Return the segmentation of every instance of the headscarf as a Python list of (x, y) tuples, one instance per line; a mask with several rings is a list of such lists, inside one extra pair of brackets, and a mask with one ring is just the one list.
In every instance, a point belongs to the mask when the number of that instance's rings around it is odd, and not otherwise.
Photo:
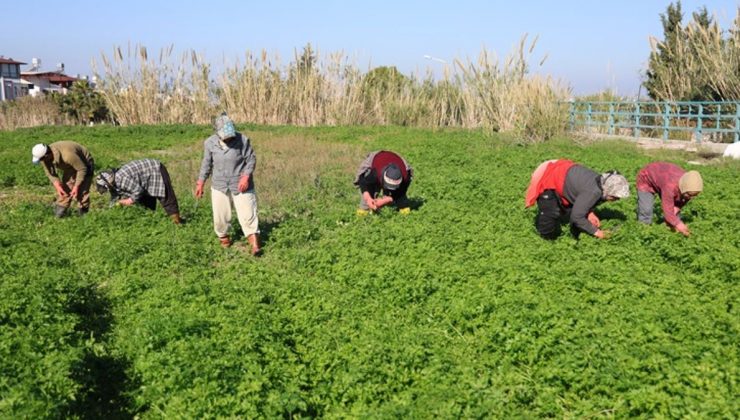
[(703, 191), (703, 181), (701, 176), (698, 171), (693, 170), (687, 172), (683, 174), (679, 180), (679, 189), (683, 195), (684, 194), (690, 192), (694, 192), (698, 193)]
[(629, 187), (628, 182), (624, 176), (615, 171), (609, 171), (601, 175), (601, 184), (604, 197), (611, 196), (621, 199), (629, 197)]
[(115, 202), (120, 195), (120, 193), (118, 189), (115, 184), (115, 174), (118, 169), (110, 169), (100, 173), (96, 178), (95, 181), (96, 190), (101, 194), (105, 193), (107, 190), (111, 196), (111, 202)]
[(215, 119), (214, 124), (214, 129), (218, 137), (223, 141), (233, 138), (236, 134), (235, 126), (233, 122), (226, 114), (227, 113), (223, 113)]

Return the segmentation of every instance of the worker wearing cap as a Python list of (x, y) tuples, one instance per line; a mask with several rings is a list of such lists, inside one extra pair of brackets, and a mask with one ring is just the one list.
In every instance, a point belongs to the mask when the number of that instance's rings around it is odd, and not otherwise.
[(204, 153), (195, 192), (197, 199), (203, 196), (205, 181), (212, 175), (211, 193), (214, 229), (223, 247), (229, 247), (232, 243), (229, 234), (232, 214), (231, 207), (233, 202), (243, 232), (251, 248), (251, 254), (256, 256), (261, 253), (259, 242), (258, 215), (253, 173), (256, 165), (256, 157), (249, 138), (236, 130), (233, 122), (225, 113), (214, 119), (214, 133), (204, 141)]
[[(409, 203), (406, 195), (413, 176), (413, 169), (403, 158), (394, 152), (386, 151), (376, 151), (369, 154), (363, 161), (357, 171), (354, 183), (360, 190), (360, 200), (358, 214), (363, 215), (371, 211), (375, 211), (389, 204), (393, 204), (404, 214), (409, 213)], [(384, 196), (378, 197), (382, 190)]]
[(124, 206), (130, 206), (134, 204), (139, 204), (151, 210), (155, 210), (157, 199), (175, 224), (181, 224), (182, 220), (180, 216), (178, 203), (167, 168), (160, 161), (153, 159), (142, 159), (132, 161), (116, 169), (111, 169), (101, 172), (95, 179), (96, 188), (99, 193), (109, 192), (111, 196), (111, 201)]
[[(64, 217), (74, 198), (79, 204), (78, 214), (83, 215), (89, 211), (89, 190), (93, 180), (94, 162), (93, 158), (85, 147), (73, 141), (61, 141), (49, 144), (37, 144), (32, 149), (32, 163), (41, 164), (47, 176), (56, 190), (57, 196), (54, 213), (58, 217)], [(58, 175), (61, 170), (61, 179)]]
[(601, 222), (592, 210), (603, 201), (615, 201), (629, 196), (629, 187), (626, 178), (615, 171), (599, 174), (590, 169), (566, 159), (557, 159), (544, 162), (534, 172), (525, 199), (525, 207), (530, 207), (537, 203), (538, 211), (535, 224), (538, 232), (544, 239), (555, 239), (561, 234), (560, 221), (563, 216), (567, 216), (571, 226), (571, 232), (577, 237), (581, 231), (601, 239), (607, 238), (609, 234), (600, 228)]
[(685, 171), (677, 165), (665, 162), (653, 162), (642, 168), (638, 173), (636, 182), (638, 195), (637, 217), (640, 222), (647, 224), (652, 224), (654, 199), (656, 194), (660, 196), (665, 221), (668, 226), (686, 236), (690, 236), (690, 231), (680, 217), (680, 211), (690, 200), (703, 191), (703, 180), (698, 171)]

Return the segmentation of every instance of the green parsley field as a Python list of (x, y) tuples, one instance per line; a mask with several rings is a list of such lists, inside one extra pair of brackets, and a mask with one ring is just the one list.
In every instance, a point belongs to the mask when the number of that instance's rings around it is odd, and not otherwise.
[[(192, 191), (208, 126), (143, 127), (43, 128), (0, 133), (0, 418), (200, 418), (204, 417), (519, 418), (663, 417), (732, 418), (740, 412), (740, 164), (719, 161), (698, 168), (705, 180), (705, 192), (683, 210), (692, 238), (669, 232), (663, 223), (640, 227), (634, 219), (636, 170), (651, 160), (669, 160), (688, 168), (689, 154), (642, 151), (627, 142), (580, 144), (563, 138), (532, 147), (472, 132), (385, 128), (312, 128), (239, 126), (252, 139), (258, 160), (256, 177), (265, 255), (255, 260), (242, 248), (221, 249), (212, 228), (209, 196), (196, 203)], [(138, 208), (108, 208), (105, 198), (93, 192), (93, 209), (87, 217), (52, 218), (53, 191), (40, 168), (30, 163), (33, 143), (72, 139), (89, 147), (99, 170), (144, 156), (163, 160), (173, 177), (186, 225), (175, 227), (160, 208), (154, 213)], [(532, 170), (543, 160), (565, 156), (599, 171), (617, 168), (630, 179), (632, 198), (602, 205), (596, 210), (608, 228), (618, 227), (613, 239), (602, 241), (583, 236), (579, 242), (565, 234), (553, 243), (540, 240), (533, 228), (534, 209), (523, 209), (523, 196)], [(355, 216), (358, 194), (351, 184), (355, 169), (367, 152), (380, 149), (396, 150), (414, 166), (416, 176), (408, 192), (415, 208), (407, 217), (387, 208), (375, 216)]]

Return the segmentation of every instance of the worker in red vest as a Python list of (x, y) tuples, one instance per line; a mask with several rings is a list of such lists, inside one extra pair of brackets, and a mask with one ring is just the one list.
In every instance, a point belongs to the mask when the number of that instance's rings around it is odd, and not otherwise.
[(560, 219), (567, 214), (571, 226), (571, 230), (576, 237), (582, 231), (601, 239), (608, 238), (608, 233), (600, 229), (600, 221), (593, 211), (594, 207), (605, 201), (615, 201), (629, 196), (629, 187), (626, 178), (615, 171), (599, 174), (570, 160), (561, 159), (547, 161), (540, 165), (533, 174), (525, 198), (525, 207), (531, 207), (536, 201), (538, 208), (535, 228), (544, 239), (555, 239), (561, 234)]
[[(361, 196), (357, 215), (364, 215), (393, 203), (403, 215), (409, 213), (409, 203), (406, 195), (413, 176), (413, 170), (406, 160), (394, 152), (386, 151), (375, 151), (366, 156), (357, 171), (354, 183), (360, 190)], [(384, 196), (379, 197), (381, 190)]]

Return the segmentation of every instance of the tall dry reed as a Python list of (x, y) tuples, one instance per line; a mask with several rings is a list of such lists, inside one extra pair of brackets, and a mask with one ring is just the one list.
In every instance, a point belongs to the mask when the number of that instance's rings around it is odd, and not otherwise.
[(70, 124), (75, 123), (68, 116), (60, 112), (58, 104), (49, 97), (44, 96), (36, 97), (25, 96), (11, 101), (0, 102), (0, 130), (13, 130), (18, 128), (39, 126), (46, 125), (55, 125)]
[[(655, 74), (654, 80), (658, 82), (656, 87), (656, 96), (670, 100), (678, 100), (692, 96), (692, 93), (699, 91), (705, 96), (710, 95), (715, 97), (704, 97), (703, 100), (717, 100), (734, 101), (740, 99), (740, 7), (726, 38), (716, 21), (707, 27), (700, 25), (693, 21), (680, 30), (681, 36), (676, 37), (674, 48), (667, 48), (664, 43), (651, 38), (651, 47), (655, 55), (661, 46), (668, 55), (664, 61), (658, 62), (651, 69)], [(701, 92), (704, 86), (709, 86), (712, 92)]]
[(156, 59), (152, 58), (144, 46), (133, 46), (129, 45), (124, 52), (120, 47), (115, 47), (111, 57), (101, 54), (101, 66), (93, 59), (93, 68), (99, 81), (97, 87), (105, 99), (111, 112), (120, 124), (208, 123), (216, 111), (217, 97), (210, 79), (210, 67), (199, 55), (192, 51), (188, 51), (181, 55), (179, 61), (173, 60), (173, 47), (163, 48)]
[[(473, 127), (483, 126), (491, 131), (509, 132), (527, 141), (534, 142), (548, 139), (564, 130), (567, 120), (567, 115), (561, 103), (569, 97), (569, 88), (547, 76), (529, 76), (529, 63), (537, 41), (537, 37), (528, 45), (526, 34), (521, 40), (517, 49), (501, 63), (490, 52), (483, 50), (476, 61), (454, 61), (461, 72), (459, 86), (466, 104), (465, 112), (470, 114), (465, 119)], [(543, 65), (545, 57), (538, 63)]]
[(151, 59), (145, 47), (114, 48), (112, 57), (102, 56), (99, 87), (117, 121), (122, 124), (206, 123), (219, 111), (226, 110), (237, 122), (262, 124), (325, 125), (404, 125), (424, 127), (449, 127), (484, 128), (490, 131), (510, 132), (526, 141), (537, 141), (549, 138), (564, 129), (567, 114), (558, 104), (568, 97), (569, 89), (550, 77), (530, 75), (530, 63), (537, 40), (528, 44), (526, 35), (502, 65), (485, 48), (476, 60), (455, 60), (455, 66), (445, 66), (442, 77), (435, 77), (428, 68), (424, 75), (402, 75), (392, 67), (361, 71), (342, 51), (323, 56), (309, 45), (294, 53), (290, 61), (283, 63), (278, 55), (245, 53), (244, 61), (228, 66), (215, 81), (211, 79), (209, 66), (195, 52), (188, 52), (178, 61), (172, 60), (172, 47), (162, 50), (157, 60)]

